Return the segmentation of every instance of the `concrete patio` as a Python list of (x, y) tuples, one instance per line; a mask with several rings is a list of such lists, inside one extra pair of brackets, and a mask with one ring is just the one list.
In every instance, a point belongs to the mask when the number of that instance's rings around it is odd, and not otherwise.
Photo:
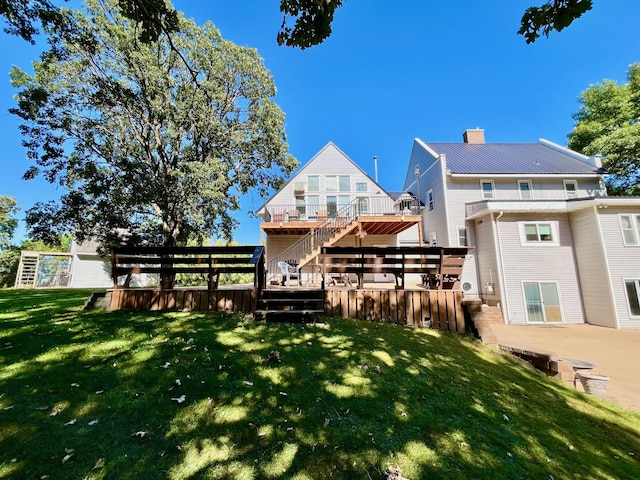
[(491, 327), (499, 343), (517, 344), (529, 347), (555, 352), (559, 357), (583, 360), (597, 365), (592, 372), (610, 377), (608, 386), (606, 400), (627, 409), (640, 412), (640, 381), (638, 377), (640, 370), (640, 330), (617, 330), (589, 325), (530, 325), (524, 326), (492, 324)]

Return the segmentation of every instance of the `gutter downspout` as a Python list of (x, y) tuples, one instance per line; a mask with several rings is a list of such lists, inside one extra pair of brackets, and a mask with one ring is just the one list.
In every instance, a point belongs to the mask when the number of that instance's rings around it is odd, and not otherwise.
[(505, 323), (511, 323), (508, 313), (507, 290), (504, 274), (504, 262), (500, 238), (499, 220), (504, 215), (504, 211), (500, 211), (498, 216), (494, 218), (494, 213), (491, 213), (491, 218), (495, 228), (495, 242), (496, 256), (498, 260), (498, 276), (500, 283), (500, 294), (503, 316)]

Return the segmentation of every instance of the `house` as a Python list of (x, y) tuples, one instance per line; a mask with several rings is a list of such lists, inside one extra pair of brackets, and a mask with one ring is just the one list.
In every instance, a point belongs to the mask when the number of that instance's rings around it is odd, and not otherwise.
[(259, 209), (258, 214), (262, 217), (261, 230), (262, 240), (266, 248), (268, 280), (272, 280), (281, 272), (278, 263), (283, 261), (298, 267), (305, 280), (312, 280), (319, 267), (318, 255), (322, 246), (396, 246), (398, 234), (413, 227), (415, 237), (422, 237), (419, 229), (421, 218), (418, 206), (414, 197), (406, 194), (391, 195), (335, 145), (331, 141), (299, 169), (295, 175)]
[(427, 241), (438, 246), (475, 246), (466, 261), (461, 283), (465, 296), (480, 297), (488, 304), (500, 306), (506, 323), (516, 324), (558, 323), (573, 324), (586, 323), (616, 328), (640, 328), (640, 198), (608, 197), (603, 183), (606, 173), (602, 168), (599, 157), (588, 157), (542, 139), (535, 143), (492, 144), (484, 142), (484, 130), (476, 129), (464, 131), (462, 143), (433, 143), (415, 139), (404, 186), (406, 190), (417, 191), (424, 208), (422, 222)]

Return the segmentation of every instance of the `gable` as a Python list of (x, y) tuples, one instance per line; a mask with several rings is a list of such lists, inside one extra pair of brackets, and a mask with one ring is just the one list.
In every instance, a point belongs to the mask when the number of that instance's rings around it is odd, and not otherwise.
[[(350, 185), (348, 193), (356, 194), (356, 184), (366, 184), (366, 190), (361, 193), (365, 195), (388, 195), (388, 193), (332, 142), (328, 142), (316, 155), (303, 165), (293, 177), (277, 192), (266, 202), (260, 210), (260, 214), (269, 205), (294, 205), (296, 195), (325, 195), (327, 185), (327, 177), (349, 177)], [(309, 176), (318, 177), (318, 191), (309, 191)], [(338, 191), (334, 194), (342, 193)]]

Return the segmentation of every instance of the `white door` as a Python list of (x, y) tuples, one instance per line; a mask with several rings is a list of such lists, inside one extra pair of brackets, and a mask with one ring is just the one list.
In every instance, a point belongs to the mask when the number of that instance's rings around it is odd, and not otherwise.
[(561, 305), (557, 282), (523, 282), (523, 287), (525, 299), (527, 315), (527, 321), (531, 323), (559, 323), (563, 322)]

